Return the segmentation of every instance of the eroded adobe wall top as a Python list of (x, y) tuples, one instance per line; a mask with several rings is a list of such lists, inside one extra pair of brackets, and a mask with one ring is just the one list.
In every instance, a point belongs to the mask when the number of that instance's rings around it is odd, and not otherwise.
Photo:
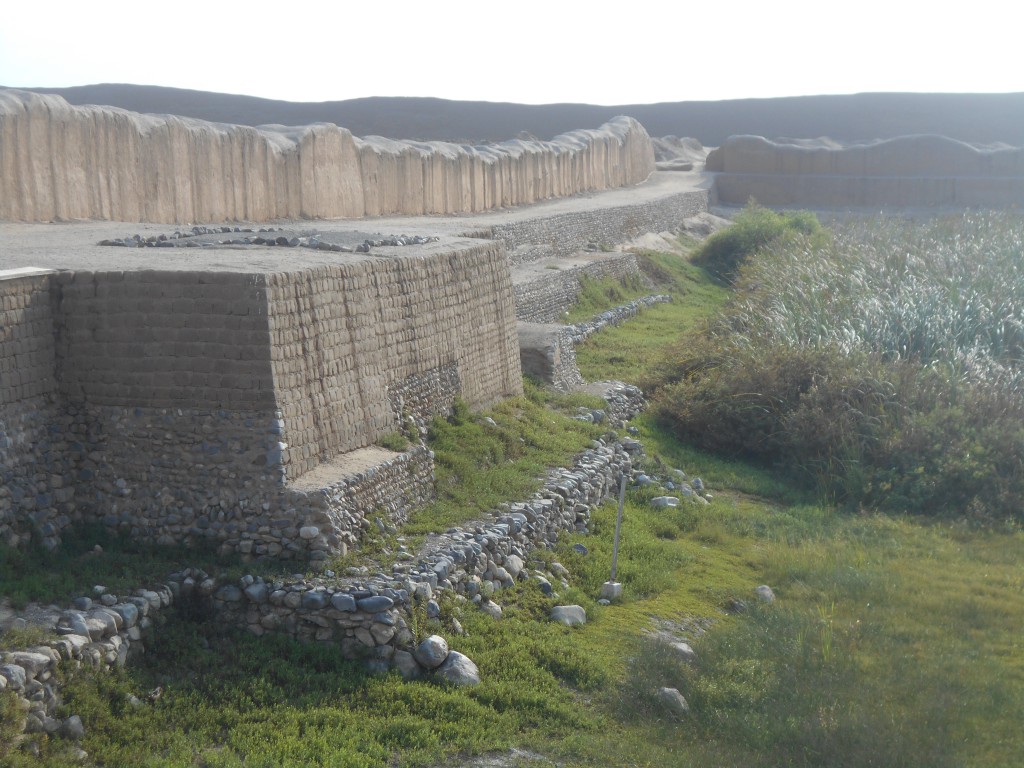
[(575, 131), (547, 141), (510, 141), (475, 147), (437, 142), (399, 142), (378, 137), (354, 138), (348, 130), (328, 123), (294, 127), (270, 125), (257, 128), (213, 123), (167, 115), (144, 115), (108, 107), (70, 105), (60, 97), (15, 90), (0, 91), (0, 220), (41, 221), (80, 219), (163, 222), (225, 221), (230, 220), (264, 221), (282, 218), (353, 218), (391, 214), (408, 215), (471, 212), (532, 203), (544, 199), (635, 184), (647, 178), (654, 170), (653, 150), (645, 129), (634, 119), (620, 116), (596, 130)]

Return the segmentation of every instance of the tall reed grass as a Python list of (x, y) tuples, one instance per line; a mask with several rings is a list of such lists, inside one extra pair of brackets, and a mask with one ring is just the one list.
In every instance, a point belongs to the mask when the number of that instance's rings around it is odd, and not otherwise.
[(778, 463), (842, 502), (919, 512), (993, 518), (1020, 517), (1024, 502), (1024, 265), (1024, 217), (1004, 213), (974, 214), (921, 221), (898, 219), (862, 220), (838, 226), (832, 238), (791, 236), (767, 245), (739, 269), (734, 300), (698, 341), (676, 352), (659, 399), (661, 417), (681, 435), (709, 449)]

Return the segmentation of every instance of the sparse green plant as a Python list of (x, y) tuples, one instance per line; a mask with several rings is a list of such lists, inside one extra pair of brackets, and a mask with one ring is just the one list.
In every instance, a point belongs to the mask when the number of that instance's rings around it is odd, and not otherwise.
[(407, 451), (410, 445), (410, 441), (405, 435), (400, 432), (391, 432), (377, 439), (377, 444), (381, 447), (396, 452), (401, 453)]

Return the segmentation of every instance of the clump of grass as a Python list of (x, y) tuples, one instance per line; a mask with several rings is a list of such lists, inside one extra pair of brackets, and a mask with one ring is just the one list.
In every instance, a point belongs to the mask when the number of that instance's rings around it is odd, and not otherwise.
[(580, 279), (581, 289), (575, 302), (568, 312), (566, 320), (569, 324), (588, 319), (609, 309), (621, 305), (650, 293), (649, 287), (645, 285), (640, 275), (631, 275), (621, 278), (605, 278), (597, 281), (584, 275)]
[[(460, 401), (449, 418), (433, 420), (428, 437), (428, 446), (434, 451), (437, 501), (414, 513), (403, 531), (409, 534), (421, 534), (441, 530), (471, 520), (492, 509), (500, 502), (524, 498), (541, 486), (544, 471), (549, 467), (566, 465), (603, 432), (598, 426), (573, 419), (561, 411), (550, 409), (544, 404), (559, 400), (560, 396), (543, 392), (531, 383), (525, 383), (526, 396), (507, 399), (485, 414), (474, 414)], [(567, 401), (593, 403), (591, 399), (569, 397)], [(564, 405), (565, 410), (575, 413), (575, 407)]]
[(827, 235), (814, 215), (808, 212), (790, 212), (778, 213), (754, 204), (744, 209), (735, 219), (733, 225), (712, 235), (694, 252), (692, 262), (703, 267), (714, 277), (727, 282), (732, 282), (743, 264), (755, 254), (773, 244), (789, 242), (796, 236), (803, 236), (815, 242), (827, 242)]
[(410, 443), (408, 438), (403, 434), (399, 432), (393, 432), (379, 438), (376, 443), (381, 447), (396, 452), (401, 453), (408, 450)]

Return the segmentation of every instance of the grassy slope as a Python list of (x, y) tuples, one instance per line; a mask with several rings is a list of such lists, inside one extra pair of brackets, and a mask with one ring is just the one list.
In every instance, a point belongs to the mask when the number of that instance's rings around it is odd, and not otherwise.
[[(619, 572), (627, 590), (623, 603), (603, 609), (592, 602), (597, 586), (607, 578), (615, 516), (611, 504), (594, 512), (593, 536), (567, 539), (554, 554), (575, 576), (562, 601), (585, 604), (590, 621), (575, 631), (543, 620), (551, 601), (529, 586), (499, 595), (506, 614), (498, 623), (467, 606), (460, 612), (469, 636), (448, 639), (479, 664), (485, 682), (475, 689), (458, 690), (367, 675), (326, 648), (304, 647), (281, 640), (220, 633), (215, 627), (180, 622), (141, 664), (117, 676), (81, 677), (68, 694), (68, 709), (85, 717), (88, 734), (83, 745), (98, 765), (433, 765), (456, 763), (455, 755), (520, 747), (548, 756), (536, 764), (635, 766), (918, 765), (1016, 766), (1021, 763), (1020, 721), (1024, 715), (1024, 653), (1019, 634), (1024, 586), (1018, 562), (1024, 538), (1018, 531), (991, 531), (878, 516), (846, 516), (816, 505), (765, 472), (698, 453), (642, 418), (637, 421), (655, 474), (659, 461), (702, 476), (716, 494), (711, 507), (653, 512), (645, 493), (629, 494)], [(577, 353), (586, 371), (625, 371), (628, 378), (653, 378), (658, 349), (676, 341), (687, 325), (707, 316), (725, 294), (682, 264), (678, 271), (692, 276), (692, 289), (675, 304), (646, 311), (638, 320), (600, 334)], [(713, 629), (694, 643), (701, 661), (690, 668), (644, 637), (654, 618), (676, 621), (710, 617)], [(498, 448), (474, 419), (466, 419), (448, 434), (452, 466), (457, 464), (460, 429), (475, 453), (489, 444), (479, 482), (511, 465), (495, 459)], [(687, 722), (674, 722), (652, 696), (659, 685), (679, 686), (694, 707)], [(780, 599), (771, 607), (732, 616), (722, 609), (736, 598), (752, 603), (753, 586), (771, 583)], [(140, 695), (159, 682), (165, 695), (135, 710), (124, 703), (127, 691)], [(7, 757), (17, 765), (62, 765), (69, 762), (44, 744), (44, 759)], [(530, 431), (544, 422), (532, 407), (521, 407), (514, 428)], [(420, 519), (425, 527), (444, 522), (458, 503), (450, 496), (445, 512)], [(585, 543), (591, 554), (582, 556), (569, 549), (573, 540)]]

